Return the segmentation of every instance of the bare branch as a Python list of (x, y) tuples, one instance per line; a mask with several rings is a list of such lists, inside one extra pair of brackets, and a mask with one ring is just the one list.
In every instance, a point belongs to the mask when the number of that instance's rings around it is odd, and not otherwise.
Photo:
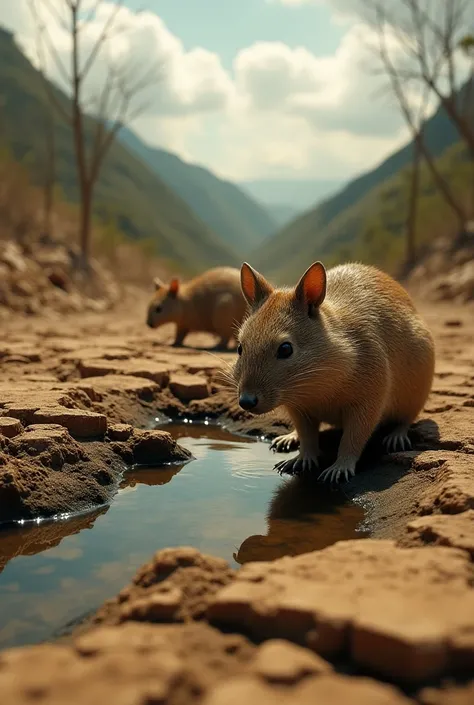
[(80, 74), (80, 79), (82, 80), (86, 77), (94, 62), (101, 48), (104, 44), (108, 37), (108, 34), (120, 10), (123, 6), (123, 0), (119, 0), (115, 6), (114, 10), (110, 14), (108, 19), (105, 23), (99, 36), (89, 56), (86, 61)]
[[(43, 5), (46, 7), (49, 12), (55, 19), (58, 25), (66, 31), (68, 31), (69, 27), (65, 19), (59, 12), (57, 8), (48, 0), (42, 0)], [(29, 0), (30, 5), (34, 3), (34, 0)]]
[(82, 23), (82, 26), (87, 26), (92, 20), (94, 18), (97, 11), (102, 1), (103, 0), (96, 0), (96, 1), (85, 18), (84, 19)]
[(59, 97), (51, 83), (47, 80), (45, 67), (44, 44), (43, 40), (44, 38), (43, 27), (39, 22), (39, 18), (36, 5), (35, 0), (29, 0), (29, 6), (37, 26), (36, 43), (36, 47), (39, 65), (39, 72), (42, 78), (44, 88), (50, 103), (56, 109), (58, 113), (67, 123), (71, 123), (71, 116), (67, 111), (64, 104)]

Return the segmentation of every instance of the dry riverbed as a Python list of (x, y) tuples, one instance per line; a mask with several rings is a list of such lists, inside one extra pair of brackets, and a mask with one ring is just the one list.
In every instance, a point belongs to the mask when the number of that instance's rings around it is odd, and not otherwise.
[[(249, 563), (236, 572), (223, 561), (189, 549), (161, 550), (120, 594), (108, 602), (66, 642), (18, 649), (0, 653), (0, 689), (2, 705), (29, 703), (147, 703), (229, 705), (240, 703), (306, 703), (462, 705), (474, 702), (474, 633), (474, 309), (436, 306), (424, 311), (436, 335), (438, 360), (434, 388), (423, 415), (413, 431), (414, 451), (383, 457), (376, 439), (367, 450), (358, 475), (343, 489), (366, 508), (366, 524), (372, 538), (338, 543), (328, 549), (263, 563)], [(124, 471), (134, 464), (186, 463), (190, 453), (164, 431), (151, 430), (159, 415), (216, 419), (238, 433), (273, 436), (287, 425), (283, 415), (254, 419), (240, 410), (220, 374), (234, 354), (212, 354), (201, 349), (214, 341), (202, 335), (188, 340), (195, 348), (170, 349), (172, 330), (150, 331), (143, 324), (143, 307), (114, 313), (53, 320), (23, 318), (5, 323), (0, 352), (0, 523), (80, 512), (112, 502)], [(322, 446), (329, 464), (336, 450), (337, 433), (326, 431)], [(306, 493), (321, 491), (316, 483), (294, 479), (285, 481)]]

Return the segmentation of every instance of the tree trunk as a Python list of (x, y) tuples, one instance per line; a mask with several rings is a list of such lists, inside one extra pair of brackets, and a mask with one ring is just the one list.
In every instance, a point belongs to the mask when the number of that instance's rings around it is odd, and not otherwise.
[(56, 147), (54, 123), (52, 112), (52, 108), (50, 105), (50, 111), (47, 119), (46, 136), (46, 160), (44, 191), (44, 220), (43, 224), (44, 230), (44, 234), (48, 236), (52, 236), (52, 217), (54, 202), (54, 190), (56, 179)]
[(457, 218), (459, 227), (464, 227), (466, 220), (466, 214), (461, 204), (457, 201), (448, 184), (438, 169), (432, 156), (426, 147), (421, 136), (418, 132), (414, 137), (414, 142), (417, 143), (421, 153), (430, 171), (434, 181), (438, 189), (448, 205), (450, 206)]
[[(405, 266), (407, 270), (411, 268), (415, 262), (416, 250), (416, 238), (417, 216), (419, 192), (420, 176), (422, 152), (420, 146), (420, 141), (416, 139), (413, 145), (413, 158), (409, 198), (409, 205), (406, 232)], [(418, 136), (422, 139), (421, 130)]]
[(81, 268), (85, 272), (89, 272), (90, 266), (90, 243), (92, 208), (92, 189), (89, 184), (83, 184), (81, 190), (80, 234), (80, 260)]
[(81, 268), (85, 271), (89, 272), (90, 238), (91, 212), (92, 190), (88, 177), (86, 158), (86, 144), (83, 126), (83, 118), (80, 101), (81, 80), (79, 60), (78, 39), (78, 9), (75, 4), (71, 9), (72, 17), (72, 38), (73, 42), (72, 63), (73, 92), (72, 99), (72, 125), (73, 129), (77, 176), (81, 202), (80, 209), (79, 239)]

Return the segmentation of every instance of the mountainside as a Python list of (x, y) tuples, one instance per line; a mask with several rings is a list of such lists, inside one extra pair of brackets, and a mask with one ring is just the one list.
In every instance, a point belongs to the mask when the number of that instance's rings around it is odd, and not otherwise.
[(259, 202), (268, 207), (284, 205), (294, 209), (295, 214), (302, 211), (315, 206), (323, 199), (336, 192), (343, 183), (339, 180), (307, 179), (260, 179), (242, 182), (238, 185)]
[(164, 150), (152, 147), (146, 144), (129, 129), (123, 128), (119, 134), (120, 140), (132, 151), (136, 154), (186, 202), (200, 218), (225, 241), (232, 244), (240, 253), (249, 252), (260, 244), (263, 240), (276, 231), (279, 225), (264, 208), (237, 186), (216, 176), (205, 168), (185, 162), (175, 155)]
[(298, 209), (288, 205), (268, 204), (267, 209), (273, 217), (277, 224), (280, 229), (285, 226), (296, 218), (298, 214)]
[[(236, 251), (200, 220), (180, 197), (137, 157), (118, 141), (114, 142), (105, 161), (95, 192), (94, 214), (105, 219), (113, 218), (124, 233), (132, 238), (149, 238), (155, 243), (157, 255), (177, 263), (184, 271), (193, 272), (217, 264), (238, 264)], [(41, 77), (16, 45), (11, 34), (0, 28), (0, 96), (2, 107), (0, 118), (0, 140), (5, 143), (16, 159), (26, 165), (35, 183), (40, 183), (44, 160), (44, 130), (49, 112), (49, 107)], [(54, 117), (57, 159), (57, 181), (66, 200), (73, 203), (78, 201), (71, 130), (59, 116)], [(89, 117), (85, 122), (88, 136), (91, 140), (98, 123)], [(60, 101), (67, 105), (69, 100), (57, 89), (53, 88)]]
[[(412, 162), (413, 144), (409, 143), (371, 171), (350, 182), (344, 189), (315, 208), (308, 211), (291, 222), (272, 238), (267, 245), (258, 249), (253, 254), (251, 262), (279, 280), (292, 281), (316, 258), (332, 263), (356, 250), (359, 242), (365, 235), (365, 227), (374, 215), (375, 210), (383, 214), (384, 208), (380, 201), (384, 185), (393, 203), (398, 203), (398, 213), (391, 213), (388, 221), (379, 223), (379, 230), (385, 227), (397, 234), (404, 224), (407, 189), (402, 180), (408, 178), (403, 172)], [(459, 136), (454, 126), (443, 110), (439, 109), (425, 125), (425, 142), (432, 155), (439, 157), (458, 142)], [(433, 186), (425, 176), (427, 190), (433, 192)], [(462, 162), (465, 158), (461, 149), (456, 157)], [(447, 157), (447, 169), (451, 163), (452, 155)], [(393, 226), (394, 215), (397, 223)]]

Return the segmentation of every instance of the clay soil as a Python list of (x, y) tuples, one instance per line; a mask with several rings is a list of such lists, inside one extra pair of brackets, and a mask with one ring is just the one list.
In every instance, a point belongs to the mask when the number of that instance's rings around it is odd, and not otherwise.
[[(340, 542), (321, 551), (259, 563), (249, 563), (235, 572), (223, 561), (187, 548), (158, 552), (119, 595), (108, 602), (66, 642), (16, 649), (0, 654), (0, 692), (3, 705), (37, 703), (203, 704), (288, 703), (467, 705), (474, 700), (474, 310), (471, 306), (420, 306), (432, 328), (437, 341), (437, 368), (432, 394), (418, 423), (412, 428), (413, 451), (385, 456), (376, 437), (368, 447), (356, 476), (343, 490), (366, 508), (368, 539)], [(189, 455), (166, 433), (149, 430), (159, 414), (215, 418), (237, 432), (273, 436), (289, 425), (282, 413), (256, 420), (240, 410), (222, 374), (234, 353), (210, 353), (211, 337), (192, 335), (183, 349), (169, 348), (174, 330), (151, 331), (144, 326), (145, 301), (138, 300), (113, 313), (83, 314), (67, 318), (18, 317), (5, 322), (0, 352), (0, 522), (93, 509), (112, 501), (125, 468), (134, 463), (184, 462)], [(324, 462), (330, 463), (337, 448), (338, 433), (327, 429), (323, 439)], [(289, 480), (305, 493), (321, 491), (316, 481)]]

